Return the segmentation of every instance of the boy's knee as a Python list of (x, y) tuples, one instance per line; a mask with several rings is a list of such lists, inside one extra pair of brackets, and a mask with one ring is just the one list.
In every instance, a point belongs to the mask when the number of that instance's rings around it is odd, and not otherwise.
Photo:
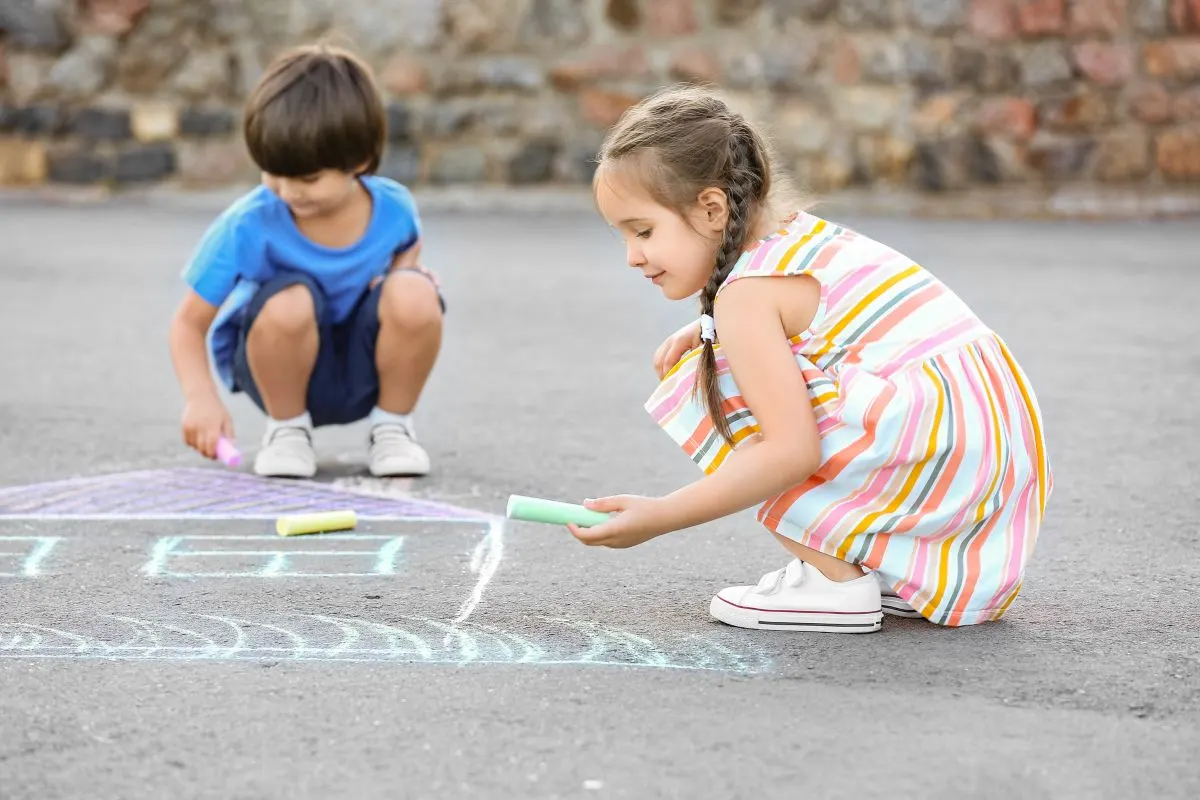
[(265, 330), (287, 335), (297, 335), (314, 328), (316, 324), (316, 313), (315, 302), (311, 291), (305, 284), (295, 284), (284, 289), (273, 295), (264, 303), (253, 324), (252, 329)]
[(383, 285), (379, 303), (379, 317), (382, 324), (409, 332), (437, 329), (442, 325), (442, 314), (438, 292), (429, 279), (417, 272), (397, 272), (388, 276)]

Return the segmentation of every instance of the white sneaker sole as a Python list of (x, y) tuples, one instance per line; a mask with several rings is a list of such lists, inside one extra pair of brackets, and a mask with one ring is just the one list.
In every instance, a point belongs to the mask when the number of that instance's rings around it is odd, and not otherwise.
[(395, 465), (369, 465), (368, 469), (371, 475), (378, 478), (393, 477), (426, 477), (430, 471), (430, 466), (410, 463)]
[(272, 468), (271, 464), (261, 468), (256, 465), (254, 469), (255, 474), (263, 477), (278, 478), (301, 479), (307, 479), (315, 477), (318, 469), (314, 466), (311, 468)]
[(882, 595), (881, 600), (882, 612), (888, 615), (907, 618), (923, 618), (921, 614), (914, 609), (905, 601), (897, 596)]
[(800, 610), (774, 610), (740, 606), (718, 596), (714, 597), (710, 605), (710, 614), (717, 620), (736, 627), (804, 632), (849, 633), (871, 633), (881, 629), (883, 613), (880, 609), (864, 612), (820, 612)]

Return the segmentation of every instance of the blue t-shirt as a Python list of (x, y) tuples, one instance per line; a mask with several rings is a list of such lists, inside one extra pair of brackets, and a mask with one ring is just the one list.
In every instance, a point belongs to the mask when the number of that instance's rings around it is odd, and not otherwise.
[(326, 296), (328, 313), (334, 324), (345, 321), (372, 279), (386, 272), (396, 254), (410, 248), (420, 236), (420, 222), (414, 198), (406, 187), (392, 180), (374, 175), (360, 178), (373, 200), (372, 216), (361, 240), (346, 248), (329, 248), (313, 242), (300, 232), (286, 204), (263, 184), (236, 201), (211, 224), (182, 274), (185, 281), (205, 301), (220, 308), (208, 335), (208, 348), (217, 374), (227, 387), (233, 388), (233, 362), (237, 346), (243, 309), (261, 285), (281, 272), (302, 272), (314, 277)]

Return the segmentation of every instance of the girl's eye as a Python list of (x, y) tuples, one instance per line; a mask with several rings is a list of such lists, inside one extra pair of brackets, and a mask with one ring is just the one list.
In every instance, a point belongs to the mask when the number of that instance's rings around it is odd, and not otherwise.
[(312, 184), (318, 181), (320, 177), (319, 175), (310, 175), (308, 176), (304, 176), (300, 178), (300, 182), (307, 184)]
[(647, 239), (651, 236), (651, 231), (652, 230), (648, 229), (643, 231), (638, 232), (635, 234), (637, 238), (643, 239)]

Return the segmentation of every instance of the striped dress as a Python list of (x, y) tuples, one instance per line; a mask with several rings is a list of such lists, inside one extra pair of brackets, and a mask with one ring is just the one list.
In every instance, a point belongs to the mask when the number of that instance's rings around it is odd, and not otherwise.
[[(1052, 485), (1039, 409), (1030, 385), (1005, 344), (946, 286), (902, 254), (848, 229), (801, 212), (741, 256), (724, 285), (749, 277), (809, 275), (820, 283), (820, 305), (810, 328), (790, 339), (797, 363), (805, 377), (821, 440), (821, 466), (809, 479), (762, 504), (757, 517), (767, 528), (808, 547), (877, 571), (899, 595), (932, 622), (956, 627), (1000, 618), (1019, 593), (1026, 563), (1032, 553)], [(699, 349), (689, 352), (663, 380), (645, 406), (655, 420), (706, 473), (718, 469), (732, 450), (714, 430), (699, 394), (694, 396)], [(738, 443), (757, 431), (756, 419), (741, 397), (718, 344), (716, 358), (725, 413)]]

